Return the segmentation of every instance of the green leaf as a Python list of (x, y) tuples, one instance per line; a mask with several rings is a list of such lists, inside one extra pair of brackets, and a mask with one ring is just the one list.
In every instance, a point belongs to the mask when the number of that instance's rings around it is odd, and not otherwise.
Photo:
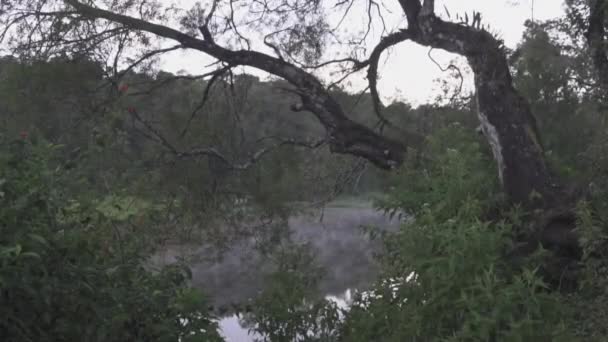
[(30, 258), (41, 259), (40, 255), (34, 252), (23, 252), (25, 253), (21, 253), (20, 256), (22, 258)]
[(18, 244), (14, 247), (13, 252), (16, 255), (14, 256), (18, 256), (20, 255), (22, 250), (22, 246), (19, 244)]
[(33, 234), (28, 234), (29, 237), (33, 240), (45, 246), (48, 246), (49, 244), (47, 240), (43, 237), (41, 235), (35, 234), (31, 233)]

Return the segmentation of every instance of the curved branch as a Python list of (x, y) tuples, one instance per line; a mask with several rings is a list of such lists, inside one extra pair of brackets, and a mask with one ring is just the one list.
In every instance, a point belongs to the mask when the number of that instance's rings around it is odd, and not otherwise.
[(276, 45), (269, 40), (270, 37), (276, 34), (281, 33), (288, 30), (289, 29), (281, 29), (283, 30), (276, 31), (265, 35), (263, 39), (264, 44), (269, 47), (274, 51), (276, 55), (279, 59), (284, 60), (284, 59), (280, 50)]
[(141, 90), (132, 92), (127, 95), (133, 97), (139, 96), (149, 95), (153, 92), (167, 85), (172, 82), (175, 82), (179, 80), (187, 80), (191, 81), (200, 80), (213, 75), (217, 70), (215, 70), (204, 74), (194, 75), (176, 75), (162, 79), (161, 81), (154, 81), (134, 82), (133, 85), (139, 85), (152, 83), (151, 87)]
[(301, 141), (293, 139), (282, 139), (275, 137), (270, 138), (278, 142), (262, 148), (251, 154), (246, 162), (236, 164), (214, 147), (196, 148), (186, 152), (179, 151), (160, 131), (155, 128), (146, 120), (144, 120), (136, 109), (130, 108), (129, 113), (136, 121), (141, 123), (150, 133), (140, 131), (144, 136), (160, 144), (168, 150), (172, 154), (179, 158), (188, 158), (204, 156), (216, 158), (220, 160), (231, 169), (242, 171), (246, 170), (253, 166), (267, 154), (275, 150), (280, 147), (287, 146), (291, 146), (303, 148), (316, 149), (322, 146), (326, 143), (325, 139), (314, 141)]
[(230, 16), (228, 21), (231, 26), (236, 34), (240, 39), (240, 40), (245, 41), (247, 47), (247, 51), (251, 49), (251, 45), (250, 40), (241, 34), (235, 21), (234, 14), (235, 13), (234, 6), (234, 0), (229, 0), (230, 10)]
[(152, 50), (144, 54), (126, 68), (118, 73), (119, 78), (128, 73), (135, 68), (140, 64), (149, 59), (161, 54), (162, 54), (184, 48), (181, 44), (179, 44), (168, 48)]
[(382, 125), (386, 124), (393, 126), (382, 114), (382, 107), (379, 93), (377, 89), (378, 67), (379, 61), (382, 54), (385, 50), (401, 42), (408, 40), (412, 38), (412, 33), (407, 30), (401, 30), (391, 34), (381, 39), (380, 43), (374, 48), (368, 62), (369, 66), (367, 76), (374, 109), (376, 115), (380, 120)]
[(328, 131), (331, 152), (356, 155), (367, 159), (379, 167), (387, 169), (401, 164), (404, 159), (405, 147), (400, 143), (377, 134), (371, 129), (349, 119), (340, 106), (329, 94), (323, 85), (316, 77), (288, 62), (256, 51), (242, 50), (230, 50), (220, 46), (212, 41), (199, 39), (188, 35), (166, 26), (153, 23), (87, 5), (75, 0), (63, 0), (68, 4), (72, 6), (81, 14), (93, 19), (103, 19), (120, 24), (131, 29), (148, 32), (158, 36), (177, 41), (185, 47), (201, 51), (229, 64), (250, 66), (280, 77), (286, 80), (298, 89), (302, 100), (303, 108), (313, 113)]
[(234, 66), (228, 65), (213, 72), (212, 76), (206, 85), (205, 89), (203, 93), (203, 97), (201, 101), (195, 108), (192, 112), (184, 128), (178, 137), (182, 138), (185, 136), (198, 112), (205, 106), (209, 98), (210, 93), (212, 88), (216, 81), (232, 68)]
[(319, 69), (329, 65), (334, 64), (346, 63), (346, 62), (354, 64), (356, 69), (360, 70), (361, 68), (358, 66), (362, 63), (361, 62), (354, 58), (350, 57), (344, 57), (346, 58), (335, 59), (326, 61), (313, 65), (302, 65), (303, 68), (310, 69)]
[(464, 78), (460, 68), (453, 64), (449, 64), (447, 67), (443, 67), (433, 58), (431, 53), (433, 49), (431, 46), (427, 54), (430, 60), (443, 72), (450, 70), (456, 71), (458, 75), (459, 81), (459, 85), (458, 90), (454, 93), (450, 99), (450, 103), (454, 102), (454, 101), (462, 91), (463, 86), (464, 82)]
[(211, 8), (204, 21), (203, 26), (208, 27), (209, 24), (217, 8), (217, 5), (219, 0), (213, 0), (213, 3)]
[(353, 1), (343, 0), (334, 5), (334, 9), (339, 7), (345, 4), (346, 3), (348, 3), (348, 5), (341, 18), (333, 29), (334, 30), (338, 29), (341, 25), (345, 19), (348, 15), (355, 1)]
[(208, 148), (199, 148), (186, 152), (177, 152), (175, 153), (178, 158), (188, 158), (202, 156), (213, 157), (220, 160), (232, 170), (243, 171), (248, 169), (261, 160), (264, 156), (282, 146), (291, 146), (315, 149), (324, 145), (326, 141), (322, 140), (314, 142), (299, 141), (292, 139), (284, 139), (266, 147), (264, 147), (251, 154), (246, 162), (240, 163), (236, 163), (232, 161), (227, 157), (216, 149), (212, 147)]

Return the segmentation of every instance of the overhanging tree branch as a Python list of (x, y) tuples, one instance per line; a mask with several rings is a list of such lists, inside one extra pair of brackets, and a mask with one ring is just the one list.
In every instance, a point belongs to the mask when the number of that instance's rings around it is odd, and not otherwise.
[(304, 148), (315, 149), (323, 146), (326, 142), (325, 140), (321, 140), (314, 142), (299, 141), (294, 139), (280, 139), (279, 141), (265, 147), (261, 148), (249, 156), (248, 160), (242, 163), (235, 163), (215, 148), (196, 148), (186, 152), (177, 152), (176, 155), (179, 158), (188, 158), (204, 156), (216, 158), (222, 161), (230, 169), (238, 171), (243, 171), (248, 169), (261, 160), (264, 156), (280, 147), (287, 146), (303, 147)]
[(275, 142), (259, 149), (251, 154), (249, 156), (245, 162), (238, 163), (232, 160), (222, 153), (215, 147), (202, 147), (189, 149), (188, 151), (182, 151), (174, 145), (157, 129), (149, 122), (143, 118), (136, 109), (130, 109), (129, 113), (135, 120), (143, 125), (148, 132), (139, 130), (139, 132), (147, 138), (160, 144), (171, 154), (180, 159), (188, 158), (205, 157), (215, 158), (221, 161), (227, 167), (236, 171), (245, 171), (260, 161), (263, 157), (281, 147), (290, 146), (312, 149), (316, 149), (326, 144), (327, 140), (323, 139), (315, 141), (304, 141), (293, 139), (274, 137), (269, 137)]
[(407, 40), (412, 37), (412, 33), (407, 30), (400, 30), (400, 31), (390, 34), (383, 38), (373, 50), (368, 61), (365, 63), (369, 64), (367, 76), (374, 109), (376, 115), (380, 120), (382, 125), (387, 125), (394, 126), (386, 119), (382, 113), (382, 107), (379, 93), (377, 88), (378, 70), (379, 61), (382, 54), (385, 50), (399, 43)]
[(202, 40), (183, 33), (169, 27), (87, 5), (75, 0), (63, 0), (82, 15), (94, 19), (103, 19), (120, 24), (131, 29), (147, 32), (158, 36), (177, 41), (185, 47), (198, 50), (232, 65), (243, 65), (253, 67), (283, 78), (297, 88), (299, 94), (302, 99), (303, 109), (310, 111), (318, 118), (328, 132), (330, 148), (332, 152), (356, 155), (367, 159), (379, 167), (387, 169), (392, 168), (402, 163), (405, 150), (402, 144), (377, 134), (371, 129), (349, 119), (340, 106), (329, 94), (323, 85), (317, 78), (292, 64), (277, 58), (256, 51), (244, 50), (230, 50), (220, 46), (208, 39)]
[(207, 102), (209, 98), (210, 92), (211, 94), (211, 89), (217, 80), (221, 78), (224, 74), (230, 70), (233, 66), (229, 65), (219, 69), (212, 73), (212, 76), (206, 85), (203, 93), (203, 97), (201, 101), (195, 108), (192, 112), (184, 128), (180, 134), (180, 138), (184, 137), (189, 129), (192, 122), (196, 116), (199, 111), (203, 109)]

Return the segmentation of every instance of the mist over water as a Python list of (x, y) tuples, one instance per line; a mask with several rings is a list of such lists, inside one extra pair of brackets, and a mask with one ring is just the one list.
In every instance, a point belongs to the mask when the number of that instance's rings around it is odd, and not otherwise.
[[(346, 306), (350, 300), (350, 289), (365, 289), (374, 281), (378, 271), (373, 254), (379, 247), (379, 243), (371, 240), (363, 231), (362, 226), (372, 226), (384, 230), (395, 230), (400, 223), (396, 218), (392, 220), (366, 203), (358, 206), (331, 206), (310, 214), (294, 216), (288, 220), (288, 226), (293, 235), (294, 240), (299, 243), (310, 243), (311, 251), (319, 265), (323, 267), (326, 273), (320, 284), (320, 290), (327, 298), (335, 301), (342, 306)], [(263, 270), (268, 269), (268, 263), (255, 249), (255, 244), (248, 240), (238, 242), (224, 253), (220, 261), (201, 261), (191, 264), (193, 285), (202, 289), (210, 298), (214, 307), (228, 307), (234, 303), (244, 303), (258, 294), (264, 286)], [(239, 323), (238, 317), (233, 315), (223, 318), (219, 323), (227, 341), (250, 341), (254, 338)], [(172, 262), (185, 251), (176, 246), (155, 257), (155, 262)]]

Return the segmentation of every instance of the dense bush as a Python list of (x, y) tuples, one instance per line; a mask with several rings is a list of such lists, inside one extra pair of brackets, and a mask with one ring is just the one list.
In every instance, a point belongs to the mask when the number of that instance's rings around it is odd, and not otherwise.
[(16, 142), (0, 137), (0, 335), (3, 341), (135, 341), (206, 341), (220, 340), (215, 322), (206, 314), (206, 304), (201, 294), (187, 286), (187, 270), (177, 266), (169, 267), (153, 274), (144, 268), (145, 253), (132, 240), (135, 236), (127, 234), (123, 224), (93, 199), (80, 198), (65, 191), (61, 183), (74, 176), (52, 161), (56, 147), (41, 143), (33, 145), (24, 137)]
[(429, 140), (428, 149), (422, 152), (420, 165), (403, 170), (388, 198), (378, 203), (386, 210), (404, 210), (415, 215), (406, 222), (398, 232), (384, 237), (386, 248), (381, 260), (386, 281), (380, 281), (371, 292), (358, 300), (349, 314), (344, 329), (345, 341), (560, 341), (572, 341), (567, 336), (567, 313), (558, 294), (549, 293), (538, 274), (532, 257), (523, 269), (511, 267), (504, 255), (512, 243), (511, 226), (507, 221), (500, 223), (488, 223), (480, 219), (497, 197), (491, 162), (476, 140), (474, 132), (455, 125), (440, 131)]
[(340, 325), (342, 311), (335, 302), (325, 299), (319, 295), (318, 283), (323, 275), (323, 270), (316, 265), (314, 259), (306, 245), (299, 245), (288, 243), (275, 253), (275, 269), (267, 275), (269, 286), (256, 298), (250, 304), (251, 311), (244, 315), (244, 320), (259, 337), (260, 341), (311, 341), (328, 342), (338, 340), (338, 329)]

